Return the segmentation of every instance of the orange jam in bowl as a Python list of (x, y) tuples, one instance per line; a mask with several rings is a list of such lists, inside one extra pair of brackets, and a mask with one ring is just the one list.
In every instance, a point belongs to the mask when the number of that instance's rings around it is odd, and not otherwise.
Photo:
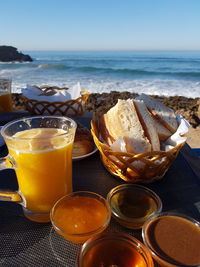
[(111, 232), (109, 233), (103, 233), (99, 235), (93, 237), (85, 242), (82, 247), (80, 251), (78, 256), (77, 263), (78, 267), (106, 267), (110, 266), (116, 267), (114, 266), (125, 267), (152, 267), (154, 266), (152, 258), (150, 253), (146, 247), (138, 240), (130, 235), (123, 233)]
[(98, 234), (105, 230), (108, 225), (110, 221), (111, 215), (110, 207), (105, 199), (101, 196), (95, 193), (86, 191), (78, 191), (73, 193), (66, 195), (56, 202), (52, 210), (50, 216), (53, 227), (57, 233), (61, 235), (68, 240), (75, 243), (84, 243), (88, 239), (94, 235)]

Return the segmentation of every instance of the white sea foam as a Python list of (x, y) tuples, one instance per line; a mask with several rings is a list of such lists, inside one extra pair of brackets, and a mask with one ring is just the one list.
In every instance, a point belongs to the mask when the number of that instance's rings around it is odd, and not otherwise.
[[(145, 93), (153, 95), (173, 96), (178, 95), (193, 98), (200, 97), (200, 82), (188, 81), (181, 80), (177, 80), (147, 79), (142, 79), (144, 80), (138, 79), (140, 80), (120, 81), (121, 80), (115, 81), (104, 80), (98, 81), (93, 80), (83, 81), (79, 80), (80, 84), (83, 89), (87, 89), (91, 93), (100, 93), (114, 91), (118, 91), (120, 92), (127, 91), (135, 93)], [(74, 80), (69, 79), (65, 81), (60, 81), (44, 80), (40, 82), (36, 82), (33, 84), (40, 85), (47, 84), (51, 86), (54, 85), (61, 87), (65, 87), (65, 86), (69, 87), (74, 84)], [(19, 82), (13, 81), (13, 92), (20, 93), (22, 88), (26, 88), (26, 84)]]
[(20, 70), (16, 69), (3, 69), (1, 70), (0, 71), (0, 75), (2, 75), (6, 74), (7, 75), (18, 72)]
[(127, 91), (135, 93), (145, 93), (153, 95), (173, 96), (178, 95), (194, 98), (200, 96), (200, 82), (189, 81), (179, 80), (171, 80), (151, 79), (144, 79), (142, 80), (138, 80), (110, 82), (109, 81), (97, 83), (95, 82), (91, 82), (87, 84), (82, 83), (82, 87), (87, 89), (93, 93), (99, 92), (100, 93), (114, 91), (121, 91), (119, 92)]

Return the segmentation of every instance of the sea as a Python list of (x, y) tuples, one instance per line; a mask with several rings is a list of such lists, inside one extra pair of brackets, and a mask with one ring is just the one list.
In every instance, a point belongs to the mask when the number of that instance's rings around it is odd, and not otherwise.
[(121, 92), (126, 91), (137, 93), (143, 93), (155, 95), (172, 96), (178, 95), (193, 98), (200, 97), (200, 51), (22, 51), (23, 53), (28, 54), (33, 58), (33, 62), (28, 62), (24, 63), (16, 62), (6, 63), (0, 62), (0, 78), (8, 78), (12, 79), (12, 90), (16, 93), (20, 93), (22, 88), (26, 88), (27, 85), (46, 85), (62, 87), (70, 87), (79, 82), (82, 89), (86, 89), (91, 93), (99, 93), (115, 91)]

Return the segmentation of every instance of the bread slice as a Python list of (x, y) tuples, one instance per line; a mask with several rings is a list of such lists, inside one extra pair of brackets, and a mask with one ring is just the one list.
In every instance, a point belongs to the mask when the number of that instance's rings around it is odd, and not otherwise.
[(100, 131), (101, 138), (110, 146), (111, 146), (116, 139), (114, 137), (114, 133), (112, 132), (111, 134), (111, 124), (109, 123), (109, 119), (110, 119), (108, 115), (106, 114), (102, 114), (104, 115), (100, 116), (98, 123), (98, 127)]
[(100, 130), (104, 140), (108, 142), (108, 144), (113, 140), (115, 141), (120, 136), (125, 140), (127, 152), (137, 154), (146, 152), (151, 150), (151, 145), (148, 139), (145, 135), (144, 131), (139, 119), (134, 105), (132, 100), (121, 100), (119, 99), (116, 105), (109, 110), (106, 114), (104, 114), (101, 122), (101, 126), (105, 127), (107, 130), (102, 131), (100, 126)]
[(176, 132), (176, 131), (178, 127), (178, 123), (176, 117), (176, 116), (173, 110), (165, 106), (159, 101), (145, 94), (142, 94), (135, 99), (139, 100), (143, 100), (145, 104), (154, 117), (161, 123), (162, 123), (164, 127), (165, 127), (172, 133)]
[(152, 150), (155, 151), (160, 151), (160, 142), (156, 128), (155, 128), (153, 119), (151, 115), (145, 105), (143, 101), (138, 100), (134, 100), (135, 107), (137, 111), (138, 116), (143, 127), (145, 134), (148, 138), (152, 146)]
[(156, 129), (160, 140), (163, 141), (164, 141), (172, 135), (172, 133), (166, 128), (156, 119), (153, 117), (152, 116), (154, 124), (154, 125)]

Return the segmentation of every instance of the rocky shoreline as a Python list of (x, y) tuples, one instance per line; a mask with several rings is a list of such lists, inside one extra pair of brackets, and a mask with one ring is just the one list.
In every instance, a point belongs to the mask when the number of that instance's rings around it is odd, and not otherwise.
[[(177, 113), (181, 115), (186, 119), (187, 119), (193, 128), (200, 126), (200, 98), (189, 98), (181, 96), (166, 97), (162, 96), (152, 96), (161, 100), (163, 104), (173, 109)], [(102, 113), (105, 112), (116, 103), (118, 98), (122, 99), (135, 98), (138, 94), (127, 92), (121, 92), (113, 91), (109, 93), (94, 93), (90, 94), (88, 100), (86, 104), (86, 111)], [(12, 95), (13, 99), (13, 110), (25, 110), (23, 99), (21, 94), (16, 93)]]

